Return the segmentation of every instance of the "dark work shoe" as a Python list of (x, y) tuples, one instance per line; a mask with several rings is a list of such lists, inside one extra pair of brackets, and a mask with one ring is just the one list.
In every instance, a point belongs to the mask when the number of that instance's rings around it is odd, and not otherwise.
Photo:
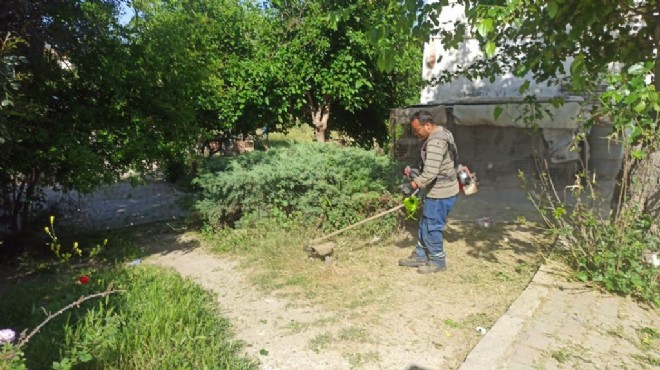
[(427, 264), (428, 260), (426, 259), (419, 259), (415, 253), (413, 252), (408, 258), (402, 259), (399, 260), (399, 266), (410, 267), (419, 267), (424, 265)]
[(428, 274), (440, 272), (447, 270), (446, 263), (443, 261), (441, 264), (430, 262), (424, 265), (418, 267), (418, 273), (423, 274)]

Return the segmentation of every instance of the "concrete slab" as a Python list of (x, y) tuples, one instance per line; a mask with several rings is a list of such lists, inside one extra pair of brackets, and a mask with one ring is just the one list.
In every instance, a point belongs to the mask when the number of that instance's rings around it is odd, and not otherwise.
[(459, 370), (511, 369), (598, 369), (621, 368), (654, 369), (660, 361), (660, 340), (644, 339), (644, 332), (660, 332), (660, 310), (640, 305), (631, 299), (600, 292), (594, 287), (588, 287), (581, 283), (568, 281), (561, 265), (554, 263), (543, 264), (525, 290), (468, 355)]

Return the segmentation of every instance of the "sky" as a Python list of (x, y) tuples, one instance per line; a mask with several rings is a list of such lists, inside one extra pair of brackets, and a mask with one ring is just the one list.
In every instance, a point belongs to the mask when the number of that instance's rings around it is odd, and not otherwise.
[(119, 22), (123, 25), (127, 24), (130, 20), (132, 17), (134, 13), (133, 12), (128, 6), (127, 2), (122, 1), (120, 7), (120, 13)]

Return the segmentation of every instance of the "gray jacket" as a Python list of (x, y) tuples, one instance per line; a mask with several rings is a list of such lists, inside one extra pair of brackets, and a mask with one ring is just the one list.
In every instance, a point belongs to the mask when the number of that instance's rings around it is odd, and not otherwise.
[(437, 128), (427, 139), (422, 146), (421, 153), (421, 157), (423, 164), (423, 172), (412, 180), (421, 188), (426, 189), (427, 197), (436, 199), (447, 198), (458, 194), (459, 190), (455, 167), (455, 160), (457, 156), (457, 151), (453, 136), (450, 131), (441, 126), (437, 126)]

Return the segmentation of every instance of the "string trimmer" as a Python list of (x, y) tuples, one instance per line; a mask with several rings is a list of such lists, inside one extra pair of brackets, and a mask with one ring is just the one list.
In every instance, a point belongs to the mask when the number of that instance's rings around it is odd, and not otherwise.
[(310, 254), (319, 257), (324, 257), (330, 255), (334, 251), (335, 243), (333, 242), (329, 242), (317, 244), (323, 241), (347, 231), (371, 221), (375, 220), (397, 211), (405, 207), (409, 217), (415, 213), (419, 205), (419, 201), (416, 195), (420, 189), (416, 189), (412, 194), (404, 199), (403, 203), (394, 207), (351, 225), (310, 241), (310, 245), (304, 248), (305, 251)]

